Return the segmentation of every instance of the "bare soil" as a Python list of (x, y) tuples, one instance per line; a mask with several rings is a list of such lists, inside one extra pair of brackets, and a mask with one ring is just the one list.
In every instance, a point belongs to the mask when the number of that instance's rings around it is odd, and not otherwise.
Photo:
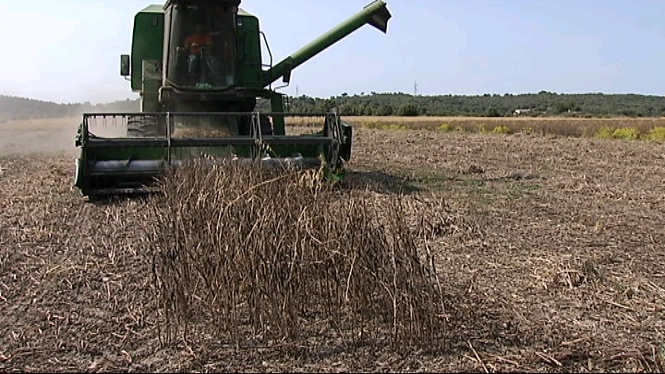
[(75, 151), (75, 139), (77, 128), (81, 120), (81, 118), (71, 117), (69, 118), (49, 118), (4, 122), (0, 123), (0, 155), (23, 154), (29, 154), (33, 153), (48, 154), (59, 153), (63, 151)]
[(146, 200), (139, 198), (90, 203), (73, 190), (75, 121), (54, 120), (28, 126), (12, 123), (0, 125), (0, 292), (0, 371), (481, 371), (597, 372), (602, 371), (664, 371), (665, 363), (665, 145), (657, 142), (609, 140), (532, 135), (494, 135), (447, 133), (424, 130), (397, 131), (356, 129), (348, 186), (367, 185), (373, 194), (402, 194), (444, 198), (456, 225), (433, 242), (439, 276), (450, 301), (445, 341), (433, 349), (396, 350), (385, 344), (344, 345), (303, 343), (298, 345), (274, 344), (266, 347), (238, 348), (195, 336), (171, 345), (161, 345), (150, 252), (140, 231)]

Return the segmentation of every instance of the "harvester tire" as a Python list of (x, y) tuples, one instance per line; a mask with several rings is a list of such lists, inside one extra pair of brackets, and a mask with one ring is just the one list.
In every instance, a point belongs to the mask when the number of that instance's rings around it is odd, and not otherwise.
[(268, 116), (266, 115), (259, 115), (260, 126), (262, 135), (269, 135), (267, 136), (273, 135), (273, 131), (272, 124)]
[(156, 117), (150, 117), (132, 116), (128, 118), (127, 129), (127, 137), (164, 137), (167, 135), (164, 121)]

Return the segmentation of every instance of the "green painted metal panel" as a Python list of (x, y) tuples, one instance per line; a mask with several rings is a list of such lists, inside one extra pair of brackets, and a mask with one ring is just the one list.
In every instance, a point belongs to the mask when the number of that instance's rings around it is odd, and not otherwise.
[(258, 18), (248, 13), (239, 11), (237, 19), (237, 34), (238, 78), (240, 86), (250, 89), (263, 89), (261, 46), (261, 38)]
[(162, 60), (163, 52), (164, 30), (164, 12), (161, 5), (151, 5), (135, 15), (134, 22), (131, 57), (131, 89), (136, 92), (142, 90), (142, 60)]
[[(284, 95), (279, 93), (274, 92), (270, 99), (271, 101), (271, 111), (277, 113), (284, 113)], [(285, 135), (285, 121), (284, 117), (278, 116), (273, 118), (273, 126), (275, 135)]]
[[(188, 147), (174, 147), (169, 149), (162, 147), (100, 148), (88, 148), (86, 157), (82, 158), (87, 161), (130, 160), (165, 160), (169, 157), (174, 160), (181, 159), (186, 159), (199, 156), (203, 154), (219, 156), (227, 156), (232, 153), (240, 157), (251, 157), (254, 152), (253, 147), (245, 146), (229, 146), (207, 147), (190, 146)], [(304, 157), (318, 157), (322, 155), (327, 155), (327, 151), (326, 147), (319, 145), (275, 145), (270, 148), (271, 156), (282, 157), (290, 157), (297, 153), (301, 154)]]

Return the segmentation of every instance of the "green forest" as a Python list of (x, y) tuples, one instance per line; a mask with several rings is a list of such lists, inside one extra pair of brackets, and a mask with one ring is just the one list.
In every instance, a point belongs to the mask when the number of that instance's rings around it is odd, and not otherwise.
[(560, 94), (543, 91), (537, 94), (501, 95), (463, 96), (457, 95), (417, 96), (401, 93), (372, 93), (365, 95), (342, 95), (325, 99), (303, 96), (289, 98), (289, 111), (294, 112), (324, 112), (336, 107), (341, 115), (366, 116), (386, 116), (390, 115), (405, 116), (450, 116), (501, 117), (517, 115), (544, 116), (561, 115), (591, 117), (615, 117), (619, 116), (640, 117), (656, 117), (665, 116), (665, 97), (629, 94), (613, 95), (599, 93), (595, 94)]
[[(336, 108), (339, 114), (350, 116), (447, 116), (502, 117), (518, 115), (537, 116), (616, 117), (620, 116), (637, 117), (658, 117), (665, 116), (665, 97), (630, 94), (605, 94), (599, 93), (577, 94), (564, 94), (542, 91), (536, 94), (489, 94), (473, 96), (452, 95), (418, 96), (402, 93), (375, 93), (349, 95), (345, 93), (328, 98), (316, 98), (303, 95), (298, 97), (288, 97), (287, 110), (291, 112), (310, 113), (327, 112)], [(103, 104), (79, 103), (71, 103), (63, 104), (10, 96), (0, 96), (0, 122), (10, 120), (51, 117), (77, 116), (86, 112), (139, 112), (139, 99), (118, 101)], [(260, 111), (269, 111), (268, 102), (261, 100), (256, 108)]]
[(111, 103), (97, 104), (92, 104), (88, 102), (82, 103), (71, 103), (63, 104), (26, 98), (0, 95), (0, 122), (15, 120), (42, 118), (58, 118), (63, 117), (78, 116), (83, 113), (104, 112), (137, 112), (140, 108), (138, 99), (134, 100), (115, 101)]

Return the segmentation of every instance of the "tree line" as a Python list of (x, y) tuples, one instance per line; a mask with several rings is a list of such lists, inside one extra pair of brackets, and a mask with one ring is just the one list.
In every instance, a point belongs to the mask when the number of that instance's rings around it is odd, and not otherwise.
[(83, 113), (106, 112), (138, 112), (140, 107), (138, 99), (134, 100), (125, 100), (99, 104), (91, 104), (90, 102), (78, 103), (57, 103), (13, 96), (6, 96), (0, 95), (0, 122), (15, 120), (42, 118), (54, 118), (75, 116), (79, 116)]
[[(517, 115), (540, 116), (563, 115), (567, 116), (606, 117), (626, 116), (631, 117), (665, 117), (665, 97), (633, 94), (605, 94), (599, 93), (577, 94), (560, 94), (544, 91), (534, 94), (489, 94), (473, 96), (453, 95), (418, 96), (402, 93), (374, 93), (349, 95), (345, 93), (327, 98), (317, 98), (304, 95), (287, 98), (287, 111), (295, 113), (314, 113), (327, 112), (336, 109), (340, 115), (351, 116), (472, 116), (501, 117)], [(77, 116), (86, 112), (138, 112), (140, 108), (139, 99), (124, 100), (101, 104), (81, 103), (73, 103), (63, 104), (10, 96), (0, 96), (0, 121), (35, 118)], [(259, 100), (257, 111), (269, 111), (269, 103), (265, 100)]]
[(318, 112), (327, 112), (335, 107), (340, 115), (354, 116), (474, 116), (499, 117), (518, 115), (541, 116), (568, 115), (566, 116), (613, 117), (619, 116), (640, 117), (656, 117), (665, 116), (665, 97), (630, 94), (604, 94), (600, 93), (580, 94), (560, 94), (544, 91), (534, 94), (518, 94), (466, 96), (456, 95), (416, 96), (403, 93), (375, 93), (355, 95), (344, 94), (328, 98), (316, 98), (305, 96), (287, 98), (289, 111), (309, 113)]

